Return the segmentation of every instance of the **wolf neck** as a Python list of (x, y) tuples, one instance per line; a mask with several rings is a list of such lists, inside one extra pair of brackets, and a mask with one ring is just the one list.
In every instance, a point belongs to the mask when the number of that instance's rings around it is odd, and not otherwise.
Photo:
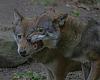
[(55, 57), (56, 58), (57, 53), (58, 55), (58, 51), (55, 49), (44, 48), (44, 49), (32, 55), (34, 59), (35, 61), (36, 59), (36, 62), (48, 63), (52, 61), (52, 59), (53, 61)]
[(75, 20), (69, 17), (70, 18), (67, 18), (66, 22), (62, 30), (61, 31), (60, 39), (57, 46), (58, 47), (58, 51), (59, 49), (63, 54), (65, 57), (71, 57), (74, 49), (79, 43), (81, 40), (82, 33), (84, 32), (85, 28), (86, 28), (84, 24), (80, 23), (77, 23), (79, 22)]

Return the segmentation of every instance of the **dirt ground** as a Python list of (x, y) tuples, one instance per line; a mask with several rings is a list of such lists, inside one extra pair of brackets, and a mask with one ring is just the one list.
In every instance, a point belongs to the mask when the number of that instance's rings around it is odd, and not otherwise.
[[(53, 0), (55, 1), (50, 4), (48, 3), (43, 2), (45, 3), (40, 3), (38, 2), (42, 0), (0, 0), (0, 28), (2, 28), (2, 26), (12, 26), (13, 16), (13, 9), (16, 8), (25, 16), (28, 17), (30, 17), (42, 14), (45, 10), (49, 10), (54, 9), (58, 12), (56, 13), (66, 13), (66, 12), (71, 15), (76, 17), (77, 18), (81, 21), (85, 23), (87, 23), (88, 19), (93, 18), (97, 21), (100, 22), (100, 1), (98, 0), (98, 2), (96, 3), (92, 3), (84, 2), (84, 0), (83, 1), (83, 3), (78, 1), (79, 0)], [(29, 71), (28, 70), (35, 72), (33, 71), (38, 72), (44, 72), (46, 76), (48, 76), (47, 71), (43, 64), (39, 63), (31, 63), (30, 65), (28, 64), (23, 65), (16, 68), (12, 68), (6, 69), (8, 68), (4, 69), (6, 68), (0, 68), (0, 80), (12, 80), (12, 77), (14, 73), (19, 72)], [(66, 80), (83, 80), (82, 72), (81, 71), (77, 71), (75, 72), (71, 72), (66, 76)], [(0, 38), (2, 37), (6, 39), (13, 40), (14, 40), (11, 35), (13, 33), (5, 32), (5, 33), (1, 31), (0, 32)], [(1, 35), (5, 35), (7, 37), (5, 37)]]

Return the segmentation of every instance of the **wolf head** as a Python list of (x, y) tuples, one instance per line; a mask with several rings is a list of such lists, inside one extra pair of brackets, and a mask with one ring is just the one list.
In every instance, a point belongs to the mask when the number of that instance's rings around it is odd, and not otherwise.
[[(58, 17), (55, 21), (55, 19), (53, 20), (48, 16), (47, 15), (43, 15), (39, 17), (36, 19), (27, 19), (22, 16), (16, 9), (14, 12), (14, 20), (13, 24), (14, 26), (13, 30), (15, 39), (18, 47), (18, 52), (21, 56), (25, 57), (29, 55), (37, 52), (41, 50), (45, 47), (52, 48), (56, 48), (56, 45), (59, 39), (60, 35), (60, 31), (59, 27), (63, 25), (65, 25), (60, 23), (64, 23), (64, 19), (61, 18), (63, 17), (59, 17), (59, 20)], [(59, 23), (61, 24), (58, 24)]]

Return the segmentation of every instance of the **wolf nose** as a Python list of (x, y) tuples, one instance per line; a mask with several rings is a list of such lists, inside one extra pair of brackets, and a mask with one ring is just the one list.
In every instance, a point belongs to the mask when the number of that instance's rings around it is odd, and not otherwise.
[(20, 54), (23, 58), (24, 57), (26, 56), (26, 51), (21, 51)]

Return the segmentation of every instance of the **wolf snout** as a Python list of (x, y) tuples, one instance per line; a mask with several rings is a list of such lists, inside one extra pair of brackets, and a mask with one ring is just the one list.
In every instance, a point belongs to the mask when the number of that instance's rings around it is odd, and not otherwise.
[(26, 55), (26, 50), (22, 51), (19, 51), (19, 54), (23, 57), (27, 56)]

